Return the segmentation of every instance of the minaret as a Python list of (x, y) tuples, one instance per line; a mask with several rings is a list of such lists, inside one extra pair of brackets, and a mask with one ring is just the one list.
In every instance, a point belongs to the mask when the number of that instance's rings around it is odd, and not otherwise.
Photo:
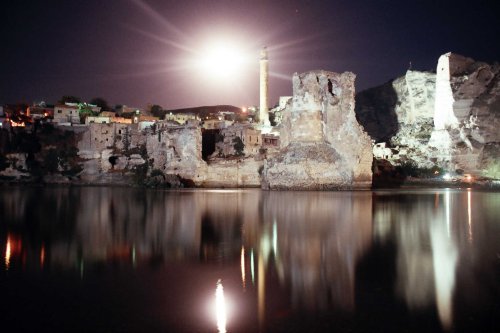
[(263, 47), (260, 52), (260, 105), (259, 112), (260, 124), (266, 126), (270, 126), (268, 110), (268, 60), (267, 47)]

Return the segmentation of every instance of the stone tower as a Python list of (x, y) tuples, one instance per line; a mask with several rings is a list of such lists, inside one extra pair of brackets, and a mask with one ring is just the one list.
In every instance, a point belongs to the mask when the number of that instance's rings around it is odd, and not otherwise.
[(260, 123), (265, 126), (270, 126), (268, 110), (268, 60), (267, 47), (262, 47), (260, 54), (260, 104), (259, 113)]
[(373, 159), (371, 139), (357, 121), (354, 110), (354, 88), (355, 74), (347, 72), (341, 74), (322, 70), (299, 74), (295, 73), (293, 77), (293, 98), (286, 104), (280, 130), (280, 149), (278, 153), (267, 158), (262, 171), (262, 187), (266, 189), (287, 190), (321, 190), (370, 188), (372, 181), (372, 165)]

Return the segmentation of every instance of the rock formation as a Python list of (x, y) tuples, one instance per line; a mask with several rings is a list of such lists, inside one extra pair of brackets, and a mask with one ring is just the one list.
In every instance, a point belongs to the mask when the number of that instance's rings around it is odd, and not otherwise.
[(354, 74), (349, 72), (341, 74), (324, 71), (313, 71), (293, 76), (293, 99), (289, 101), (284, 111), (281, 132), (281, 150), (265, 161), (263, 173), (263, 189), (305, 189), (309, 190), (326, 189), (364, 188), (371, 186), (372, 143), (370, 138), (356, 120), (354, 110)]
[(84, 132), (78, 146), (79, 154), (83, 161), (84, 169), (80, 176), (82, 181), (90, 183), (128, 183), (134, 175), (146, 177), (153, 170), (161, 171), (164, 175), (174, 175), (190, 181), (195, 185), (199, 184), (204, 180), (206, 171), (206, 164), (201, 157), (201, 132), (199, 127), (194, 125), (174, 125), (167, 122), (159, 122), (152, 126), (141, 131), (137, 127), (114, 123), (108, 124), (90, 124), (88, 130)]
[(459, 170), (468, 173), (493, 177), (500, 177), (500, 166), (497, 158), (500, 154), (500, 134), (497, 129), (500, 124), (500, 66), (477, 62), (472, 59), (451, 53), (446, 53), (439, 58), (436, 74), (427, 72), (408, 71), (404, 76), (381, 86), (359, 93), (356, 97), (356, 115), (373, 139), (386, 145), (377, 145), (375, 157), (387, 159), (396, 165), (408, 161), (413, 161), (420, 167), (428, 168), (437, 166), (453, 172)]
[(411, 159), (421, 166), (430, 166), (431, 162), (428, 155), (428, 143), (433, 129), (434, 105), (436, 74), (428, 72), (407, 71), (405, 75), (380, 86), (358, 93), (356, 97), (356, 116), (373, 139), (378, 143), (387, 143), (387, 148), (377, 153), (378, 148), (386, 146), (377, 144), (374, 151), (376, 157), (389, 159), (396, 164)]

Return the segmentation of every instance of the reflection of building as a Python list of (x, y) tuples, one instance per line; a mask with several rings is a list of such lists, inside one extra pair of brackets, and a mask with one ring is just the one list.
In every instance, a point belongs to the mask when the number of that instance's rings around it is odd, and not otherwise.
[(357, 193), (351, 196), (338, 193), (314, 192), (310, 193), (294, 192), (276, 193), (271, 191), (264, 202), (268, 223), (275, 222), (276, 236), (271, 238), (278, 254), (276, 261), (281, 281), (291, 286), (292, 301), (295, 306), (317, 309), (331, 307), (354, 310), (355, 274), (356, 263), (371, 245), (372, 225), (372, 211), (365, 208), (371, 206), (371, 193)]

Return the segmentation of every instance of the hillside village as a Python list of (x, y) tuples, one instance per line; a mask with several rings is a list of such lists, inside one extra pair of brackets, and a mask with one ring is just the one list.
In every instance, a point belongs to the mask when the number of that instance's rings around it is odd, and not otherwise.
[(408, 70), (403, 76), (380, 86), (355, 94), (355, 74), (314, 71), (294, 75), (292, 80), (293, 96), (282, 97), (274, 108), (263, 114), (257, 106), (242, 109), (229, 106), (202, 107), (168, 111), (152, 104), (142, 109), (121, 105), (112, 109), (82, 102), (67, 102), (51, 106), (40, 102), (27, 107), (6, 105), (0, 108), (0, 182), (138, 185), (172, 187), (196, 186), (201, 187), (261, 187), (265, 189), (347, 189), (400, 185), (409, 180), (465, 184), (497, 184), (500, 177), (500, 139), (498, 129), (500, 122), (500, 66), (488, 64), (448, 52), (439, 58), (436, 73)]
[[(0, 108), (1, 158), (0, 169), (2, 180), (13, 181), (39, 181), (61, 183), (95, 183), (142, 184), (138, 176), (155, 175), (160, 178), (157, 182), (176, 187), (181, 186), (182, 176), (191, 176), (194, 172), (189, 171), (205, 162), (232, 161), (243, 158), (252, 158), (279, 146), (279, 135), (270, 133), (264, 134), (256, 127), (256, 107), (250, 107), (244, 110), (229, 106), (219, 106), (168, 111), (149, 105), (144, 109), (120, 105), (109, 111), (93, 104), (68, 102), (49, 106), (43, 102), (27, 106), (4, 106)], [(56, 146), (61, 144), (47, 139), (47, 132), (54, 136), (70, 138), (78, 152), (72, 163), (84, 166), (68, 174), (67, 156)], [(26, 144), (16, 144), (21, 140), (34, 141), (33, 145), (40, 145), (38, 149), (26, 149)], [(279, 114), (288, 98), (282, 98), (282, 104), (270, 111), (272, 115)], [(144, 152), (148, 145), (156, 152), (154, 158), (146, 158)], [(57, 167), (48, 167), (46, 161), (52, 154)], [(181, 176), (167, 179), (165, 175), (170, 171)], [(162, 147), (156, 147), (151, 142), (151, 137), (155, 137)], [(189, 137), (188, 142), (182, 141), (182, 135)], [(37, 167), (33, 165), (33, 160), (38, 160)], [(260, 186), (254, 180), (251, 186)], [(100, 162), (92, 163), (95, 158), (99, 158)], [(188, 147), (195, 147), (194, 151), (189, 151)], [(182, 165), (191, 161), (193, 165)]]

